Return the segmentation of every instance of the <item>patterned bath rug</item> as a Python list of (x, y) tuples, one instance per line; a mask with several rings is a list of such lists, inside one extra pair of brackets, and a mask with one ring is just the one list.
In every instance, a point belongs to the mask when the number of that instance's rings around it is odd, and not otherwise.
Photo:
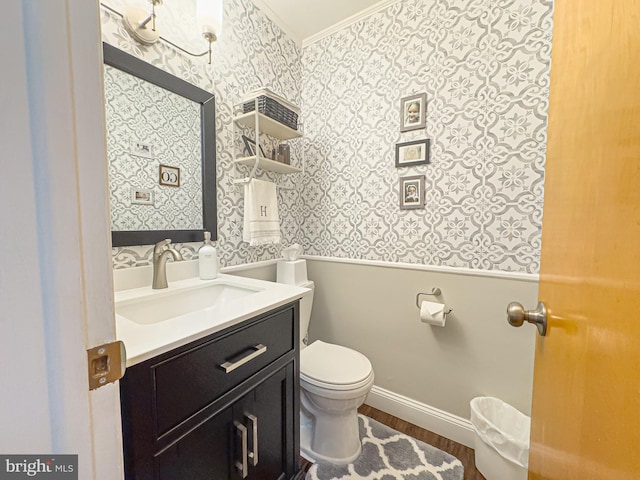
[(358, 415), (360, 435), (363, 446), (362, 453), (353, 463), (346, 465), (335, 465), (328, 463), (316, 463), (307, 471), (306, 480), (345, 480), (349, 479), (378, 480), (463, 480), (464, 468), (461, 462), (455, 457), (432, 446), (394, 430), (366, 416)]

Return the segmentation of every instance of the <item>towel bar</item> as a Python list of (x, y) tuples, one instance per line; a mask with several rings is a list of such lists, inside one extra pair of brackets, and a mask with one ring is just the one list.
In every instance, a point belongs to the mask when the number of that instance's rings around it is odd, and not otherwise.
[[(236, 179), (231, 182), (234, 184), (239, 184), (244, 185), (242, 184), (247, 184), (253, 179), (249, 177), (247, 177), (240, 179)], [(283, 190), (294, 190), (294, 187), (283, 186), (278, 184), (276, 184), (276, 188)]]
[[(260, 162), (260, 157), (256, 156), (255, 163), (248, 177), (243, 178), (241, 179), (237, 179), (232, 181), (233, 184), (247, 184), (254, 178)], [(279, 189), (286, 190), (294, 190), (294, 187), (289, 187), (283, 186), (276, 184)], [(257, 112), (257, 107), (256, 110)]]

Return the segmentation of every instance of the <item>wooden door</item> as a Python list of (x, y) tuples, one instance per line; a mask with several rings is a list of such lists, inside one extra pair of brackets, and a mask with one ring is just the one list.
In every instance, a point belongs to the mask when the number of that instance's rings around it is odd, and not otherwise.
[(545, 302), (550, 312), (549, 331), (546, 337), (537, 339), (535, 365), (529, 479), (578, 480), (635, 480), (640, 478), (640, 0), (559, 1), (555, 3), (546, 177), (539, 298)]

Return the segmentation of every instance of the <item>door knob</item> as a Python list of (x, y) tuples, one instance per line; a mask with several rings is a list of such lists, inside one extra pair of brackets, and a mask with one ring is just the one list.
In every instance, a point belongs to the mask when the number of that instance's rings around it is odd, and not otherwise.
[(539, 302), (535, 310), (525, 310), (522, 304), (518, 302), (511, 302), (507, 308), (507, 317), (509, 324), (515, 327), (521, 327), (525, 321), (532, 323), (536, 325), (539, 333), (542, 337), (546, 335), (547, 327), (547, 311), (543, 302)]

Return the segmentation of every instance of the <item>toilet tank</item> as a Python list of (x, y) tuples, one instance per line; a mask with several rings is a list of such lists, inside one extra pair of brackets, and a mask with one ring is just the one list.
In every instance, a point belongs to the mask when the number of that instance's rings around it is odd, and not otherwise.
[(277, 282), (311, 289), (300, 300), (300, 316), (299, 320), (300, 326), (300, 347), (303, 348), (306, 346), (303, 341), (307, 334), (310, 320), (314, 289), (314, 282), (307, 279), (306, 259), (299, 259), (294, 261), (288, 261), (280, 260), (277, 264)]
[(314, 290), (314, 281), (308, 281), (298, 285), (301, 287), (311, 289), (300, 300), (300, 313), (299, 317), (300, 329), (300, 345), (301, 349), (306, 346), (303, 342), (307, 334), (310, 321)]

